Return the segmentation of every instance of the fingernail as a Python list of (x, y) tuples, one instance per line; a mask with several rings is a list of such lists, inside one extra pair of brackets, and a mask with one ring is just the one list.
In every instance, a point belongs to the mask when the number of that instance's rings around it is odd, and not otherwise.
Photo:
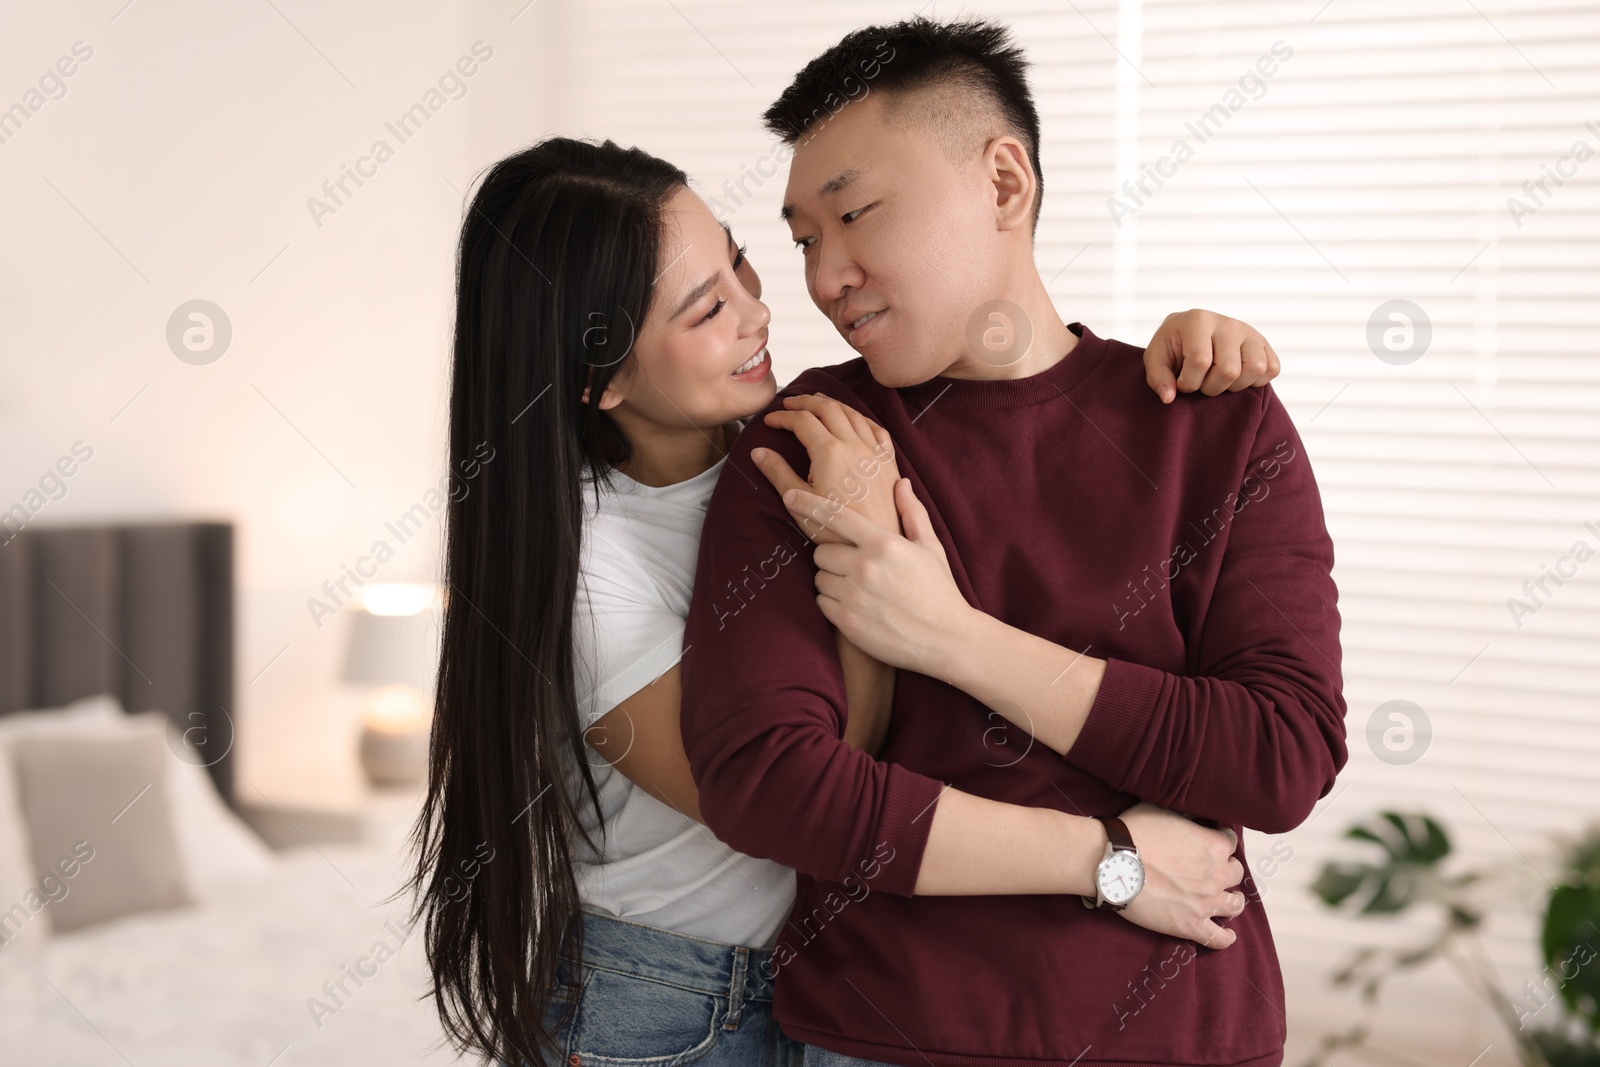
[(794, 489), (790, 489), (784, 493), (783, 500), (786, 505), (792, 504), (798, 495), (798, 490)]
[(764, 448), (757, 448), (752, 450), (751, 456), (754, 461), (759, 462), (764, 461), (769, 451)]

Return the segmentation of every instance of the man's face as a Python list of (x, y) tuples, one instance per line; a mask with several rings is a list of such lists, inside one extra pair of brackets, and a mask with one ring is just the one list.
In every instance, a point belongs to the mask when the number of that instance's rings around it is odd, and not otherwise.
[(803, 137), (792, 160), (784, 201), (792, 237), (802, 246), (807, 289), (815, 305), (868, 364), (876, 381), (891, 387), (917, 384), (971, 359), (965, 348), (969, 315), (994, 292), (1001, 245), (995, 221), (994, 190), (975, 145), (970, 160), (953, 164), (926, 128), (914, 122), (885, 122), (883, 94), (874, 94), (846, 106), (813, 136)]

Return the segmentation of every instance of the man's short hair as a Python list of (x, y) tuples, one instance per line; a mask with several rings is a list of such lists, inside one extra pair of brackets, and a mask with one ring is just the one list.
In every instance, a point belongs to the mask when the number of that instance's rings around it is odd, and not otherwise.
[[(998, 132), (1009, 132), (1023, 144), (1036, 177), (1033, 226), (1036, 232), (1044, 185), (1039, 159), (1040, 121), (1026, 77), (1027, 58), (1004, 25), (991, 20), (971, 18), (945, 23), (919, 16), (890, 25), (865, 27), (854, 31), (808, 63), (763, 115), (766, 128), (786, 144), (794, 145), (848, 104), (875, 89), (886, 90), (886, 115), (920, 122), (937, 138), (951, 161), (960, 161)], [(974, 107), (974, 97), (985, 103)]]

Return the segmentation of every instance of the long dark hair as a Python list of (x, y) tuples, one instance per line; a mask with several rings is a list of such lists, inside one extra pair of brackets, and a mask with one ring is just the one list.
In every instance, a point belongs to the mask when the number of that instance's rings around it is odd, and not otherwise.
[(582, 927), (572, 854), (583, 804), (600, 820), (599, 794), (583, 748), (574, 677), (572, 622), (578, 577), (587, 463), (602, 473), (632, 455), (627, 438), (598, 404), (607, 384), (628, 361), (632, 341), (650, 306), (660, 251), (663, 204), (688, 182), (683, 171), (638, 149), (552, 137), (501, 161), (488, 170), (466, 213), (459, 244), (449, 428), (451, 468), (466, 489), (449, 500), (444, 554), (444, 607), (427, 796), (411, 838), (417, 865), (405, 888), (415, 895), (412, 921), (425, 920), (425, 947), (433, 978), (432, 994), (448, 1039), (461, 1050), (517, 1064), (553, 1043), (543, 1018), (558, 979), (558, 956), (582, 957)]

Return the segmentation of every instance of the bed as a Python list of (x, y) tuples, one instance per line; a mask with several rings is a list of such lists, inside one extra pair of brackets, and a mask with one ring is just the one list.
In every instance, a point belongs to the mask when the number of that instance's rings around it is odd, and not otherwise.
[[(426, 995), (427, 975), (419, 938), (406, 935), (404, 900), (391, 900), (404, 869), (398, 833), (365, 844), (322, 844), (279, 852), (268, 850), (231, 809), (234, 748), (232, 528), (222, 523), (175, 523), (23, 530), (0, 544), (0, 977), (0, 1063), (32, 1065), (327, 1065), (455, 1063)], [(120, 773), (120, 764), (94, 763), (137, 748), (160, 751), (162, 769), (112, 820), (96, 820), (92, 861), (40, 859), (36, 843), (61, 829), (53, 824)], [(160, 904), (82, 923), (88, 905), (108, 902), (142, 881), (166, 894)], [(179, 858), (168, 870), (115, 864), (162, 854), (154, 839)]]

